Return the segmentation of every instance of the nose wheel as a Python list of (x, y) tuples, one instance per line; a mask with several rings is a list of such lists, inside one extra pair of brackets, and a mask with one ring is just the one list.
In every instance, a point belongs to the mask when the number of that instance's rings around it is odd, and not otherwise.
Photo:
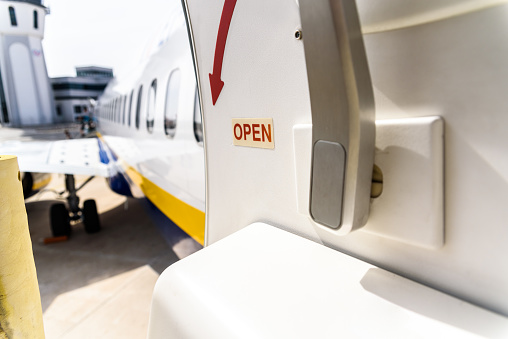
[(71, 224), (75, 224), (81, 221), (83, 222), (86, 233), (96, 233), (100, 231), (101, 227), (96, 205), (95, 200), (86, 200), (83, 205), (83, 209), (79, 207), (79, 198), (77, 192), (95, 177), (93, 176), (87, 179), (80, 187), (76, 189), (74, 175), (65, 175), (66, 191), (59, 193), (62, 194), (68, 192), (67, 200), (69, 208), (68, 209), (64, 203), (57, 203), (52, 205), (50, 209), (50, 224), (52, 233), (54, 237), (69, 236), (71, 232)]

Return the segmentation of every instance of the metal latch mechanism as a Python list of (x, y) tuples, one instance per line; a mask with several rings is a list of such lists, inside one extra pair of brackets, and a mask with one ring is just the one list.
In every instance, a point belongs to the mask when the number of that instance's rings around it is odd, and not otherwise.
[(364, 225), (368, 218), (375, 144), (375, 117), (373, 93), (356, 5), (354, 1), (347, 0), (300, 0), (300, 12), (312, 113), (312, 162), (310, 200), (310, 216), (318, 223), (337, 230), (338, 234), (345, 234)]

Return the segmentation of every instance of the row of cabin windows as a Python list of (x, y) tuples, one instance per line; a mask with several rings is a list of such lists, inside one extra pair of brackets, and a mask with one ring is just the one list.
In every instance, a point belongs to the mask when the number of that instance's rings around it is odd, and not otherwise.
[[(169, 76), (165, 99), (164, 114), (164, 130), (167, 137), (172, 138), (176, 135), (178, 105), (180, 84), (180, 70), (175, 70)], [(131, 112), (133, 107), (134, 89), (130, 94), (114, 99), (99, 110), (99, 115), (105, 119), (125, 125), (131, 126)], [(146, 128), (149, 133), (153, 133), (157, 92), (157, 79), (153, 79), (147, 94), (146, 113)], [(198, 142), (203, 142), (203, 137), (201, 117), (198, 94), (196, 90), (194, 106), (194, 133)], [(143, 85), (140, 85), (137, 93), (134, 124), (137, 130), (140, 128), (140, 124), (141, 110), (143, 102)]]
[[(10, 18), (11, 26), (17, 26), (17, 20), (15, 10), (11, 5), (8, 9)], [(38, 13), (35, 9), (33, 12), (33, 25), (34, 29), (38, 29)]]

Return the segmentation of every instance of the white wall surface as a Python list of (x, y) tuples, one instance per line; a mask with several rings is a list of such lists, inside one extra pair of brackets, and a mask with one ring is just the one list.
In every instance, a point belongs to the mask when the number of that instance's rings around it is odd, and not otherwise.
[(40, 124), (39, 113), (37, 91), (34, 81), (35, 79), (31, 62), (30, 52), (24, 44), (18, 43), (13, 43), (9, 49), (9, 54), (10, 58), (18, 108), (18, 112), (22, 125)]

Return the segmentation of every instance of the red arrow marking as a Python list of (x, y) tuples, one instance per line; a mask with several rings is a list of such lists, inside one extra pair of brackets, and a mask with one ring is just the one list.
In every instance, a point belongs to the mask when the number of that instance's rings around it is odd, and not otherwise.
[(209, 75), (213, 106), (215, 104), (222, 90), (224, 83), (221, 79), (222, 65), (227, 37), (233, 13), (237, 0), (225, 0), (218, 31), (213, 66), (213, 73), (208, 74)]

